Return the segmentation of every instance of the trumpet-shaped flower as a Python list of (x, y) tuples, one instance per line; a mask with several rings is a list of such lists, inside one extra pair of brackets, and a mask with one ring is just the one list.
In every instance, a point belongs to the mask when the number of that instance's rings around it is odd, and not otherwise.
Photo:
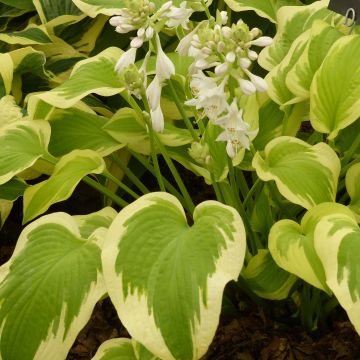
[(135, 63), (136, 53), (137, 49), (135, 48), (131, 48), (124, 53), (123, 53), (119, 60), (117, 62), (115, 66), (115, 70), (118, 72), (122, 71), (125, 68), (131, 64)]
[(224, 92), (219, 92), (218, 88), (214, 88), (196, 98), (186, 101), (185, 104), (189, 106), (194, 106), (198, 109), (204, 109), (204, 113), (210, 120), (214, 120), (222, 113), (223, 113), (226, 108), (227, 104), (226, 100), (226, 96)]
[(159, 106), (160, 102), (161, 92), (161, 85), (158, 77), (156, 75), (148, 87), (146, 91), (146, 95), (150, 108), (155, 109)]
[(233, 158), (238, 151), (242, 147), (249, 150), (250, 146), (250, 141), (249, 137), (254, 137), (257, 133), (257, 131), (249, 131), (250, 125), (243, 120), (243, 110), (239, 110), (237, 104), (236, 100), (235, 98), (230, 106), (229, 106), (227, 114), (217, 119), (214, 123), (220, 126), (225, 129), (217, 138), (216, 141), (226, 141), (227, 143), (226, 149), (229, 156)]
[(153, 109), (150, 110), (150, 114), (152, 123), (153, 130), (156, 132), (162, 132), (164, 129), (164, 118), (160, 105), (157, 108)]
[(157, 51), (156, 66), (156, 73), (160, 81), (168, 79), (170, 79), (171, 75), (175, 74), (175, 69), (174, 65), (167, 55), (166, 55), (162, 49), (159, 36), (160, 35), (156, 34)]
[(189, 21), (189, 17), (192, 15), (193, 11), (192, 9), (186, 8), (186, 2), (182, 2), (179, 7), (171, 6), (166, 14), (167, 21), (166, 24), (169, 27), (176, 27), (180, 25), (184, 28), (187, 29), (187, 24)]

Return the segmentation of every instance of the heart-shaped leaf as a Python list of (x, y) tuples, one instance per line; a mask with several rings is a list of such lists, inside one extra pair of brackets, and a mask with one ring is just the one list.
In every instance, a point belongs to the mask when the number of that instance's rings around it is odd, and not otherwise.
[(181, 203), (173, 196), (166, 193), (152, 193), (143, 196), (121, 211), (110, 227), (102, 257), (104, 271), (108, 292), (122, 322), (134, 339), (142, 344), (161, 359), (199, 359), (206, 351), (213, 338), (219, 319), (222, 294), (225, 284), (232, 279), (237, 279), (243, 263), (246, 243), (244, 226), (240, 217), (236, 210), (215, 201), (207, 201), (197, 206), (194, 212), (194, 225), (189, 227)]
[(332, 211), (323, 216), (315, 227), (314, 236), (314, 242), (316, 251), (322, 262), (325, 272), (327, 285), (331, 289), (341, 305), (346, 311), (357, 332), (360, 334), (360, 229), (353, 214), (346, 206), (339, 204), (331, 204)]
[(14, 253), (9, 261), (0, 268), (0, 359), (20, 359), (24, 360), (43, 359), (64, 360), (78, 333), (89, 320), (95, 304), (106, 291), (101, 268), (101, 238), (93, 237), (86, 240), (81, 237), (77, 223), (70, 215), (63, 213), (56, 213), (42, 217), (35, 221), (24, 229), (19, 238)]
[(338, 178), (340, 171), (340, 161), (337, 155), (331, 147), (324, 143), (319, 143), (312, 146), (301, 140), (293, 137), (283, 136), (275, 139), (266, 145), (263, 158), (259, 152), (255, 154), (252, 164), (261, 180), (265, 181), (274, 180), (280, 192), (286, 199), (307, 209), (309, 209), (317, 204), (324, 202), (334, 201), (336, 193)]

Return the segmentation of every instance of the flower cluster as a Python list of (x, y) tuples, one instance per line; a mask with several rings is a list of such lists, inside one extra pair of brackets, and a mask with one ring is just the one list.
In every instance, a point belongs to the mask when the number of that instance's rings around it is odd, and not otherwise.
[[(250, 69), (253, 61), (257, 60), (258, 54), (252, 48), (253, 46), (262, 47), (270, 45), (273, 40), (269, 37), (261, 36), (261, 31), (256, 28), (250, 30), (246, 24), (241, 20), (231, 26), (226, 26), (227, 20), (226, 12), (219, 12), (215, 23), (205, 20), (181, 40), (177, 48), (179, 54), (195, 58), (189, 71), (191, 76), (190, 85), (194, 97), (184, 103), (189, 106), (193, 106), (211, 121), (224, 128), (224, 132), (220, 134), (217, 140), (227, 142), (227, 152), (230, 157), (234, 157), (237, 152), (241, 147), (250, 148), (250, 138), (256, 136), (257, 131), (251, 131), (249, 125), (243, 119), (243, 112), (238, 107), (239, 98), (243, 95), (249, 96), (259, 92), (267, 91), (267, 85), (264, 79), (252, 73)], [(238, 84), (240, 92), (234, 88), (234, 82)]]
[[(129, 0), (125, 8), (121, 9), (119, 15), (115, 16), (110, 19), (110, 24), (115, 27), (115, 30), (120, 33), (126, 33), (137, 30), (136, 36), (131, 40), (130, 47), (120, 58), (116, 64), (115, 69), (123, 79), (127, 89), (131, 94), (140, 98), (145, 89), (147, 101), (150, 108), (150, 114), (152, 121), (153, 129), (158, 132), (162, 131), (164, 127), (164, 120), (160, 105), (161, 89), (164, 81), (168, 79), (176, 72), (173, 64), (163, 51), (158, 33), (165, 26), (169, 28), (180, 26), (186, 29), (193, 10), (186, 7), (186, 2), (181, 3), (179, 7), (174, 6), (172, 1), (165, 2), (157, 11), (155, 4), (146, 0)], [(153, 50), (156, 54), (156, 75), (148, 87), (146, 81), (146, 67), (147, 61)], [(137, 51), (147, 40), (151, 43), (140, 70), (135, 70), (134, 65)]]

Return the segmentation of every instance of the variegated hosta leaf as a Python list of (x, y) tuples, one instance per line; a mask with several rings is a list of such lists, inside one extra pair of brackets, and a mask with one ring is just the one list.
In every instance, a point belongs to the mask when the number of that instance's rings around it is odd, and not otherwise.
[(84, 60), (78, 62), (72, 72), (71, 77), (59, 86), (50, 91), (35, 96), (52, 105), (61, 108), (68, 108), (72, 106), (88, 94), (93, 93), (104, 96), (111, 96), (120, 92), (123, 88), (114, 67), (122, 52), (119, 48), (110, 47), (94, 57)]
[(277, 13), (277, 23), (278, 27), (276, 35), (272, 44), (269, 46), (263, 49), (259, 56), (259, 64), (267, 70), (270, 70), (280, 63), (289, 51), (291, 45), (296, 38), (312, 26), (313, 21), (317, 19), (321, 19), (330, 23), (337, 17), (340, 18), (340, 16), (327, 9), (328, 4), (328, 0), (324, 0), (320, 1), (316, 1), (310, 5), (302, 6), (282, 6)]
[(1, 359), (20, 359), (24, 360), (43, 359), (63, 360), (79, 332), (90, 318), (94, 305), (106, 291), (103, 280), (101, 266), (101, 239), (93, 238), (85, 240), (81, 237), (77, 224), (70, 215), (63, 213), (56, 213), (40, 218), (25, 228), (19, 238), (13, 255), (9, 261), (0, 268), (0, 342)]
[(133, 340), (125, 338), (115, 338), (102, 343), (92, 360), (150, 360), (161, 360), (149, 352), (145, 347)]
[(329, 134), (330, 139), (336, 137), (339, 131), (357, 120), (360, 116), (360, 35), (354, 35), (341, 37), (331, 48), (327, 56), (315, 76), (310, 89), (310, 121), (315, 130)]
[(310, 37), (305, 49), (287, 75), (286, 80), (286, 84), (292, 93), (294, 93), (301, 101), (310, 97), (310, 87), (314, 77), (314, 75), (322, 63), (332, 45), (340, 38), (343, 34), (332, 26), (321, 20), (314, 20), (311, 30)]
[(28, 77), (30, 72), (38, 77), (47, 79), (51, 77), (51, 73), (45, 69), (46, 55), (41, 51), (35, 51), (32, 47), (28, 46), (10, 52), (9, 54), (13, 60), (14, 66), (14, 73), (18, 75), (22, 75), (26, 74)]
[(316, 251), (322, 262), (325, 272), (327, 284), (338, 300), (341, 305), (346, 311), (357, 332), (360, 334), (360, 229), (351, 211), (345, 206), (338, 204), (331, 204), (332, 210), (333, 211), (322, 217), (315, 228), (314, 237), (314, 242)]
[[(322, 264), (323, 258), (315, 251), (314, 238), (315, 229), (320, 220), (332, 213), (339, 207), (339, 204), (333, 203), (323, 203), (309, 210), (303, 217), (300, 225), (292, 220), (281, 220), (274, 224), (269, 233), (269, 250), (273, 258), (278, 265), (287, 271), (296, 275), (312, 285), (329, 293), (331, 293), (327, 285), (324, 269)], [(350, 211), (345, 206), (341, 206), (341, 210), (346, 213)], [(326, 246), (331, 246), (328, 242)]]
[[(150, 154), (150, 142), (148, 130), (144, 119), (140, 118), (134, 110), (130, 108), (122, 108), (116, 112), (110, 120), (103, 127), (104, 130), (120, 143), (127, 145), (130, 149), (143, 154)], [(165, 123), (165, 127), (162, 133), (157, 135), (162, 143), (167, 146), (176, 147), (188, 144), (193, 140), (188, 130), (176, 127), (169, 123)]]
[(2, 3), (15, 7), (15, 8), (31, 10), (34, 9), (33, 1), (31, 0), (1, 0)]
[(75, 188), (82, 178), (91, 173), (98, 174), (102, 173), (105, 168), (104, 160), (95, 152), (91, 150), (74, 150), (74, 151), (62, 157), (56, 165), (50, 178), (35, 185), (29, 187), (25, 190), (24, 197), (24, 209), (23, 222), (25, 223), (46, 211), (54, 203), (65, 200), (70, 197)]
[(42, 45), (51, 43), (52, 41), (49, 34), (47, 32), (46, 28), (42, 25), (29, 24), (25, 29), (18, 31), (8, 32), (0, 34), (0, 40), (10, 44), (25, 45)]
[(276, 14), (279, 8), (283, 6), (302, 5), (301, 1), (295, 0), (225, 0), (226, 4), (234, 11), (245, 11), (252, 10), (256, 12), (259, 16), (264, 17), (275, 23), (276, 23)]
[(243, 263), (246, 243), (244, 226), (238, 213), (232, 208), (214, 201), (206, 201), (196, 207), (194, 214), (194, 225), (189, 227), (182, 206), (174, 196), (166, 193), (152, 193), (143, 196), (122, 210), (110, 227), (102, 257), (104, 271), (108, 292), (122, 322), (134, 339), (140, 342), (160, 359), (199, 359), (206, 351), (214, 335), (219, 318), (223, 288), (227, 282), (238, 277)]
[[(121, 8), (127, 7), (125, 1), (121, 0), (73, 0), (74, 4), (84, 13), (91, 17), (95, 17), (99, 14), (109, 15), (107, 16), (120, 15)], [(158, 9), (163, 4), (167, 1), (166, 0), (154, 0), (153, 2)], [(176, 6), (180, 6), (181, 0), (173, 0), (173, 4)]]
[(280, 105), (290, 105), (288, 104), (299, 102), (299, 100), (295, 98), (294, 94), (288, 89), (286, 82), (287, 76), (289, 72), (294, 66), (297, 62), (301, 54), (303, 54), (304, 50), (306, 47), (310, 34), (310, 30), (308, 30), (295, 39), (290, 48), (287, 54), (282, 61), (282, 62), (273, 68), (271, 70), (265, 78), (269, 86), (268, 94), (273, 101)]
[(109, 227), (116, 216), (117, 212), (113, 208), (109, 207), (105, 207), (99, 211), (91, 214), (85, 215), (80, 215), (72, 216), (77, 223), (82, 238), (88, 238), (99, 228), (109, 228)]
[(0, 184), (4, 184), (15, 175), (28, 168), (34, 164), (40, 157), (47, 154), (47, 148), (50, 138), (50, 125), (44, 121), (24, 121), (20, 120), (6, 125), (0, 129)]
[(319, 143), (312, 146), (301, 140), (293, 137), (284, 136), (275, 139), (268, 143), (264, 151), (264, 157), (258, 151), (253, 158), (253, 166), (256, 170), (258, 177), (264, 181), (274, 180), (275, 181), (279, 191), (286, 199), (307, 209), (323, 202), (327, 202), (334, 201), (336, 193), (339, 173), (340, 173), (340, 161), (337, 155), (331, 147), (324, 143)]
[(0, 128), (5, 125), (22, 119), (23, 117), (22, 109), (16, 104), (14, 97), (10, 95), (5, 95), (7, 96), (3, 96), (0, 100)]
[(353, 212), (358, 222), (360, 223), (360, 185), (359, 187), (360, 181), (360, 163), (358, 163), (350, 167), (346, 174), (345, 182), (346, 184), (346, 189), (351, 199), (349, 206), (349, 207)]
[(49, 22), (57, 18), (62, 17), (61, 22), (66, 23), (76, 20), (76, 18), (81, 16), (82, 12), (75, 6), (72, 0), (32, 0), (35, 6), (41, 20), (44, 24)]
[(100, 14), (111, 16), (116, 15), (120, 15), (120, 10), (125, 7), (125, 3), (121, 0), (72, 0), (75, 5), (84, 13), (91, 17), (95, 17)]
[(241, 273), (247, 284), (252, 291), (260, 297), (272, 300), (281, 300), (287, 298), (292, 287), (296, 281), (297, 277), (277, 266), (270, 254), (268, 250), (260, 249), (256, 255), (251, 258), (246, 268)]
[(49, 119), (51, 127), (51, 137), (49, 147), (49, 151), (55, 156), (61, 156), (74, 150), (79, 149), (89, 149), (97, 152), (102, 156), (106, 156), (119, 149), (125, 146), (117, 141), (102, 128), (107, 125), (108, 119), (100, 116), (79, 110), (74, 108), (63, 110), (56, 110)]
[(13, 206), (13, 201), (9, 200), (5, 200), (0, 198), (0, 230), (8, 217), (9, 216)]
[(2, 199), (14, 201), (24, 194), (24, 192), (28, 185), (23, 181), (19, 179), (15, 178), (11, 179), (11, 180), (4, 184), (0, 185), (0, 199)]
[(14, 65), (11, 57), (9, 53), (3, 53), (5, 54), (0, 54), (0, 61), (2, 65), (0, 68), (0, 96), (1, 98), (5, 96), (6, 95), (10, 95), (12, 84), (13, 79)]

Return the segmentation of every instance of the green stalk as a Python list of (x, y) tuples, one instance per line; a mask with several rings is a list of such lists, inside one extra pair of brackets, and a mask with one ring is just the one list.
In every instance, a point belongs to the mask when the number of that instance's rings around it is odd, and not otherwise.
[(104, 176), (109, 180), (111, 181), (130, 195), (135, 199), (139, 199), (139, 195), (137, 194), (130, 188), (126, 185), (124, 184), (120, 181), (108, 171), (105, 171), (101, 174)]
[[(137, 113), (140, 118), (144, 119), (147, 125), (149, 133), (150, 144), (151, 152), (151, 156), (153, 161), (155, 172), (159, 187), (161, 191), (165, 192), (165, 187), (163, 182), (161, 173), (154, 144), (154, 133), (150, 119), (145, 116), (144, 115), (141, 109), (137, 103), (132, 97), (133, 96), (123, 96), (124, 98), (132, 107)], [(150, 114), (149, 107), (146, 97), (147, 96), (143, 96), (142, 99), (145, 106), (147, 110), (148, 114)]]
[(253, 199), (252, 198), (253, 195), (262, 184), (262, 181), (258, 178), (253, 185), (247, 194), (243, 202), (244, 209), (245, 207), (246, 209), (249, 201)]
[(92, 179), (88, 176), (87, 176), (82, 179), (82, 180), (89, 185), (100, 192), (101, 193), (106, 196), (119, 206), (123, 208), (127, 206), (129, 204), (124, 200), (122, 199), (118, 196), (113, 193), (104, 186)]
[(243, 171), (239, 170), (238, 172), (237, 170), (237, 178), (236, 176), (237, 181), (236, 184), (238, 188), (239, 188), (243, 199), (245, 199), (245, 198), (249, 191), (249, 188), (247, 184), (246, 180), (244, 176)]
[(179, 111), (190, 133), (193, 138), (193, 140), (197, 142), (199, 139), (199, 138), (195, 132), (190, 120), (187, 115), (179, 99), (175, 89), (170, 79), (168, 82), (168, 84), (169, 86), (175, 103), (177, 108)]
[[(156, 176), (155, 170), (143, 157), (143, 156), (132, 151), (129, 151), (135, 159), (136, 158), (155, 178)], [(174, 186), (165, 178), (163, 178), (164, 185), (165, 185), (167, 190), (176, 197), (184, 204), (185, 202), (182, 196)]]
[(209, 20), (213, 20), (213, 18), (210, 13), (208, 7), (207, 8), (206, 4), (204, 0), (201, 0), (201, 3), (204, 9), (204, 11), (208, 19)]
[(115, 163), (124, 173), (140, 191), (144, 194), (146, 194), (150, 192), (150, 191), (141, 181), (122, 161), (114, 154), (113, 153), (112, 158)]
[(347, 164), (360, 146), (360, 135), (358, 135), (354, 142), (352, 144), (349, 149), (345, 154), (341, 162), (343, 166), (347, 165)]
[(349, 168), (353, 165), (354, 165), (360, 161), (360, 158), (355, 158), (355, 159), (347, 164), (341, 169), (340, 176), (341, 177), (345, 176), (346, 173)]
[(214, 174), (210, 171), (209, 170), (212, 182), (212, 185), (215, 192), (216, 197), (218, 201), (224, 203), (224, 200), (222, 195), (218, 184), (215, 179)]
[(165, 148), (161, 142), (161, 141), (155, 134), (155, 139), (162, 155), (163, 155), (164, 159), (172, 174), (181, 192), (185, 202), (187, 208), (190, 213), (192, 214), (195, 207), (191, 198), (179, 174), (170, 157), (169, 157)]

